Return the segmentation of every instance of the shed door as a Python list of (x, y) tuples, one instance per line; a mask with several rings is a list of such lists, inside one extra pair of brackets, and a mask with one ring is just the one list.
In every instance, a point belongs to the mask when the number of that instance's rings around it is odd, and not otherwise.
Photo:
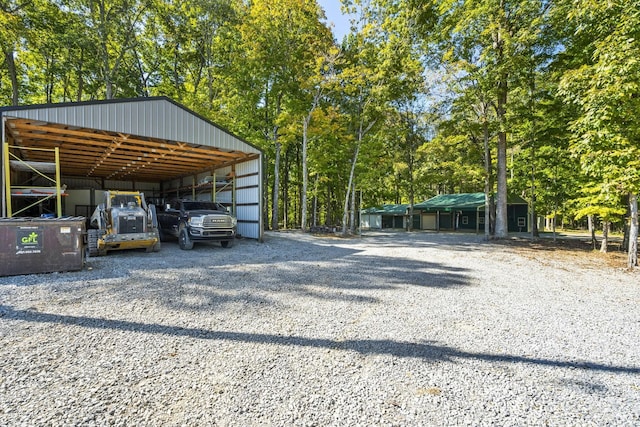
[(426, 214), (422, 214), (422, 229), (425, 230), (436, 230), (437, 228), (437, 218), (436, 214), (430, 213), (429, 214), (425, 213)]

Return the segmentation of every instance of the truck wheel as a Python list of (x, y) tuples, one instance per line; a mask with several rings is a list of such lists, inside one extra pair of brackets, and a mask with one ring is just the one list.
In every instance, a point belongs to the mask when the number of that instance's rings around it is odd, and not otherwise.
[(186, 228), (182, 228), (179, 233), (179, 247), (183, 250), (189, 250), (193, 249), (194, 244), (190, 237), (187, 229)]
[(229, 240), (227, 241), (221, 241), (221, 246), (224, 248), (231, 248), (233, 245), (233, 241)]
[(95, 257), (99, 256), (104, 255), (106, 251), (100, 251), (98, 247), (98, 240), (101, 234), (100, 230), (94, 229), (88, 229), (88, 252), (90, 257)]

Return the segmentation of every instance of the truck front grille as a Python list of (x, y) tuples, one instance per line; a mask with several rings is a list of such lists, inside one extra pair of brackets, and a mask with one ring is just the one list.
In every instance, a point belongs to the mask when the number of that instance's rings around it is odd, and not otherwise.
[(209, 215), (204, 217), (203, 222), (203, 226), (207, 228), (229, 228), (232, 226), (231, 221), (231, 217), (227, 216), (219, 216)]

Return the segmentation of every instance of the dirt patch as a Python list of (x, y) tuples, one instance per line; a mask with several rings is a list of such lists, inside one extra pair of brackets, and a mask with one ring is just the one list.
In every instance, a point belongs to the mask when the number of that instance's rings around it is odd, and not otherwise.
[(545, 238), (534, 241), (523, 239), (514, 239), (500, 242), (500, 244), (511, 247), (519, 254), (528, 258), (558, 262), (562, 262), (571, 263), (586, 268), (601, 268), (605, 267), (617, 269), (626, 268), (627, 264), (627, 253), (621, 249), (621, 245), (618, 241), (609, 244), (607, 253), (601, 253), (599, 250), (599, 244), (595, 250), (590, 240), (577, 238), (559, 239), (554, 240)]

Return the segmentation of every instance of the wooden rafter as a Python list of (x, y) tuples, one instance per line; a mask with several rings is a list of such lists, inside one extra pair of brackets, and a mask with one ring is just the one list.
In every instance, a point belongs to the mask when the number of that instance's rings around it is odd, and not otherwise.
[[(171, 141), (92, 129), (81, 129), (55, 124), (48, 124), (25, 119), (8, 119), (7, 124), (7, 131), (14, 144), (18, 146), (44, 148), (59, 148), (61, 170), (64, 175), (95, 177), (107, 179), (121, 179), (159, 181), (219, 168), (258, 157), (257, 155), (240, 152), (234, 152), (206, 146), (197, 146), (178, 141)], [(27, 159), (31, 161), (42, 161), (37, 151)]]
[[(9, 121), (9, 127), (12, 133), (21, 132), (32, 131), (35, 135), (52, 134), (60, 135), (64, 137), (78, 137), (83, 140), (105, 141), (109, 143), (117, 138), (127, 141), (128, 145), (136, 145), (160, 149), (167, 148), (173, 145), (177, 145), (181, 147), (188, 147), (188, 151), (206, 154), (211, 154), (210, 147), (198, 147), (179, 142), (174, 142), (152, 138), (133, 137), (134, 136), (89, 129), (71, 129), (58, 125), (37, 125), (26, 119), (14, 119)], [(228, 152), (221, 150), (217, 150), (219, 156), (231, 158), (239, 158), (243, 157), (244, 153), (232, 152)]]

